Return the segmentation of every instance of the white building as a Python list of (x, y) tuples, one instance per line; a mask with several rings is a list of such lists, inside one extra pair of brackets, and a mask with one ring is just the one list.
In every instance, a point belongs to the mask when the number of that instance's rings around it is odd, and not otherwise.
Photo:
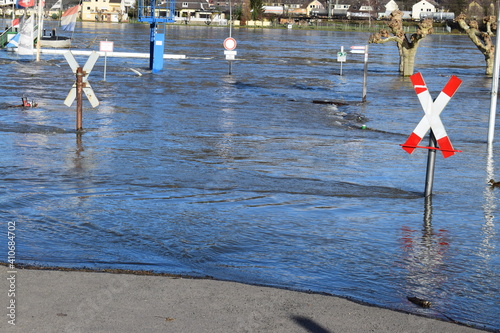
[(387, 19), (390, 17), (391, 13), (395, 11), (395, 10), (399, 10), (399, 8), (397, 4), (394, 0), (390, 0), (387, 4), (384, 5), (386, 11), (377, 13), (377, 17), (380, 19)]
[(397, 4), (394, 0), (390, 0), (386, 5), (385, 3), (385, 13), (387, 13), (389, 14), (396, 10), (400, 9), (399, 8)]
[(415, 4), (412, 8), (412, 19), (414, 20), (418, 20), (426, 18), (432, 18), (435, 12), (436, 12), (436, 8), (438, 4), (432, 0), (422, 0)]

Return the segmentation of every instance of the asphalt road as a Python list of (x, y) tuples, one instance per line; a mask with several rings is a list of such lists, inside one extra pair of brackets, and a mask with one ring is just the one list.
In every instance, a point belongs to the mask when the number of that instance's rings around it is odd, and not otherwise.
[[(443, 333), (478, 332), (482, 331), (452, 323), (360, 304), (341, 298), (330, 296), (206, 279), (194, 279), (174, 277), (71, 271), (16, 269), (17, 273), (11, 274), (6, 266), (0, 266), (0, 270), (3, 282), (1, 294), (4, 314), (0, 323), (0, 332), (48, 332), (52, 333), (63, 332), (215, 332), (219, 333), (256, 332), (271, 332), (275, 333), (306, 332), (324, 333), (331, 332), (438, 332)], [(15, 297), (10, 295), (14, 289)]]

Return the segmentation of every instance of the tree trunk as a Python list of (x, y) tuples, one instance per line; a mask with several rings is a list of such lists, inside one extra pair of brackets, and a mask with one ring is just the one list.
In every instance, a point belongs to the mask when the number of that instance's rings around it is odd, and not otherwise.
[(401, 73), (404, 77), (409, 76), (413, 75), (414, 71), (414, 67), (415, 59), (417, 48), (404, 48), (403, 51), (403, 69)]
[[(494, 66), (494, 56), (489, 54), (487, 55), (485, 55), (486, 65), (486, 75), (489, 76), (493, 76)], [(494, 52), (493, 53), (494, 55)]]
[(399, 42), (397, 45), (398, 46), (399, 58), (399, 73), (403, 73), (404, 71), (404, 54), (402, 44), (401, 46)]
[(486, 17), (483, 19), (483, 23), (486, 23), (486, 31), (481, 31), (479, 28), (479, 24), (474, 20), (470, 21), (467, 25), (465, 14), (462, 14), (457, 17), (457, 21), (462, 29), (466, 32), (470, 39), (476, 46), (481, 52), (484, 55), (486, 63), (486, 76), (493, 76), (494, 64), (495, 46), (494, 46), (491, 38), (493, 35), (492, 28), (496, 28), (496, 18), (492, 16)]
[[(396, 10), (391, 13), (391, 20), (388, 24), (390, 31), (386, 29), (381, 29), (379, 33), (372, 34), (369, 39), (369, 43), (376, 43), (380, 44), (393, 41), (396, 42), (398, 49), (400, 58), (399, 61), (399, 71), (402, 76), (409, 76), (413, 75), (415, 59), (419, 43), (425, 37), (433, 32), (432, 24), (432, 20), (428, 19), (421, 22), (418, 27), (417, 32), (410, 36), (406, 36), (403, 26), (402, 21), (403, 12)], [(389, 36), (391, 32), (394, 36)]]

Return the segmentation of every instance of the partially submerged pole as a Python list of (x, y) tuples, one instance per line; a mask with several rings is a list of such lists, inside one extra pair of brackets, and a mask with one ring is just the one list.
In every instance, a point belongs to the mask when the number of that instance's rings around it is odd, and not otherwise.
[(364, 70), (363, 89), (363, 93), (362, 102), (366, 102), (367, 88), (367, 81), (368, 63), (368, 45), (365, 46), (364, 61)]
[(77, 132), (82, 130), (82, 104), (83, 82), (83, 76), (85, 75), (82, 67), (78, 67), (76, 73), (76, 93), (77, 107), (76, 128)]
[[(233, 25), (232, 18), (232, 8), (231, 1), (229, 1), (229, 18), (230, 22), (229, 27), (229, 38), (232, 38), (232, 23)], [(228, 75), (232, 75), (232, 62), (230, 59), (228, 62), (229, 67), (228, 70)]]
[[(494, 67), (492, 85), (491, 92), (491, 96), (488, 135), (487, 139), (488, 145), (492, 144), (494, 139), (494, 135), (496, 112), (497, 103), (498, 87), (499, 76), (500, 64), (500, 38), (497, 33), (495, 52)], [(500, 5), (499, 7), (499, 13), (497, 16), (498, 21), (497, 22), (497, 26), (500, 26)]]
[(432, 195), (433, 184), (434, 178), (435, 163), (436, 155), (436, 150), (434, 149), (437, 145), (436, 139), (432, 130), (430, 130), (429, 139), (429, 147), (432, 149), (428, 149), (428, 153), (427, 168), (426, 175), (425, 188), (424, 197), (428, 197)]

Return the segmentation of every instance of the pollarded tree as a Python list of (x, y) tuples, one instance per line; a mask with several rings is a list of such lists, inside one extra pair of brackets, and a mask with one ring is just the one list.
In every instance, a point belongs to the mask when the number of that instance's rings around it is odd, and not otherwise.
[[(391, 30), (383, 29), (378, 33), (372, 34), (369, 39), (369, 43), (376, 43), (380, 44), (393, 41), (396, 42), (400, 56), (399, 71), (403, 76), (409, 76), (413, 74), (415, 58), (418, 47), (422, 39), (433, 32), (433, 23), (431, 19), (426, 19), (419, 23), (417, 31), (408, 37), (404, 31), (402, 22), (403, 12), (396, 10), (391, 13), (391, 19), (388, 25)], [(393, 36), (390, 35), (392, 32)]]
[(478, 22), (475, 20), (471, 20), (468, 24), (466, 21), (466, 17), (464, 14), (460, 14), (456, 19), (460, 26), (467, 34), (471, 40), (482, 53), (484, 55), (486, 63), (486, 75), (491, 76), (493, 73), (494, 67), (495, 47), (492, 41), (492, 36), (494, 36), (492, 30), (496, 30), (496, 16), (488, 16), (483, 19), (483, 23), (485, 24), (485, 31), (481, 31)]

